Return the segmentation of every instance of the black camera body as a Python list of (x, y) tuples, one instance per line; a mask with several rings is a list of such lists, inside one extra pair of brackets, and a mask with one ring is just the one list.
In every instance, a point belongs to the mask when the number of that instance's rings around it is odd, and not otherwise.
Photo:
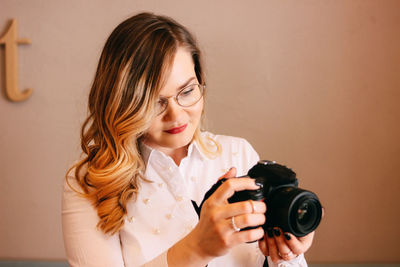
[[(283, 232), (289, 232), (298, 237), (302, 237), (315, 230), (318, 226), (321, 220), (322, 214), (322, 207), (317, 195), (310, 191), (299, 188), (295, 172), (288, 168), (273, 161), (261, 160), (249, 170), (248, 176), (255, 179), (260, 188), (256, 190), (245, 190), (237, 192), (227, 200), (231, 203), (249, 200), (259, 201), (263, 201), (267, 204), (266, 222), (263, 226), (264, 230), (268, 228), (277, 227), (281, 228)], [(227, 179), (222, 179), (217, 183), (206, 193), (205, 200)]]

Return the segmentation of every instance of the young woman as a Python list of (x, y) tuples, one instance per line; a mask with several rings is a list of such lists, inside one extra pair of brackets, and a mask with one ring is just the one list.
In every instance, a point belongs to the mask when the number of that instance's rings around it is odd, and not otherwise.
[[(276, 228), (265, 234), (261, 226), (265, 221), (264, 214), (267, 208), (263, 202), (247, 201), (230, 204), (226, 201), (236, 191), (259, 188), (251, 178), (234, 179), (245, 174), (260, 158), (245, 139), (211, 134), (200, 130), (206, 90), (200, 52), (192, 35), (181, 25), (170, 18), (147, 13), (141, 13), (124, 21), (112, 32), (103, 49), (89, 97), (89, 115), (82, 128), (81, 143), (84, 154), (82, 160), (75, 164), (68, 173), (64, 189), (62, 214), (64, 240), (68, 259), (71, 266), (257, 266), (263, 266), (267, 255), (270, 267), (284, 262), (288, 266), (306, 266), (303, 254), (311, 245), (313, 234), (299, 239)], [(206, 192), (221, 177), (229, 178), (204, 204), (199, 218), (194, 207), (200, 205)], [(238, 231), (253, 225), (255, 229)]]

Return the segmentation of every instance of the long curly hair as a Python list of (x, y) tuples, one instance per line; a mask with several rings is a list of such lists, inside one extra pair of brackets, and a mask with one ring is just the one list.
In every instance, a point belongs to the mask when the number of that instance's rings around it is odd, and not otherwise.
[[(199, 83), (203, 84), (204, 80), (200, 52), (194, 38), (187, 29), (169, 17), (161, 16), (148, 13), (141, 13), (124, 21), (116, 27), (107, 40), (100, 57), (97, 69), (91, 89), (88, 104), (88, 116), (83, 124), (81, 132), (81, 147), (83, 151), (83, 159), (70, 168), (67, 174), (72, 171), (77, 182), (82, 190), (78, 192), (90, 200), (96, 209), (99, 217), (98, 227), (105, 233), (114, 234), (124, 225), (124, 219), (127, 213), (126, 207), (129, 199), (136, 197), (139, 187), (140, 181), (147, 181), (144, 176), (145, 166), (139, 150), (139, 140), (145, 133), (155, 115), (154, 104), (169, 72), (173, 59), (178, 47), (185, 47), (191, 54), (194, 64), (195, 72)], [(194, 138), (206, 151), (207, 144), (200, 139), (200, 125), (195, 133)]]

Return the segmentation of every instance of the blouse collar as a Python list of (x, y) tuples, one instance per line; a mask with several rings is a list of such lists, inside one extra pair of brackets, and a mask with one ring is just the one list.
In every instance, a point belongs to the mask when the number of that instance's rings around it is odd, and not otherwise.
[[(164, 158), (165, 160), (172, 159), (168, 156), (162, 152), (147, 145), (143, 142), (139, 142), (139, 146), (142, 157), (145, 164), (145, 166), (147, 166), (149, 161), (155, 156), (157, 157)], [(197, 141), (193, 140), (189, 146), (188, 148), (187, 155), (185, 158), (187, 157), (189, 158), (193, 156), (196, 156), (203, 160), (207, 158), (202, 151)]]

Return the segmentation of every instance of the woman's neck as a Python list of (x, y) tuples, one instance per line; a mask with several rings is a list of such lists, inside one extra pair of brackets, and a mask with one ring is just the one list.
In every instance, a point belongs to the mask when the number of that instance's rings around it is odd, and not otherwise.
[(185, 146), (178, 148), (170, 148), (158, 146), (154, 146), (151, 144), (145, 142), (145, 140), (143, 140), (145, 145), (153, 149), (157, 150), (161, 152), (167, 156), (171, 157), (177, 166), (179, 166), (183, 158), (184, 158), (187, 156), (189, 144)]
[(153, 149), (155, 149), (163, 153), (167, 156), (171, 157), (177, 166), (179, 166), (183, 158), (187, 156), (190, 143), (182, 147), (176, 148), (172, 148), (160, 146), (153, 143), (147, 142), (149, 141), (145, 139), (147, 138), (144, 138), (139, 141), (142, 142), (147, 146)]
[(188, 146), (186, 146), (176, 149), (172, 149), (164, 148), (159, 150), (168, 156), (169, 156), (173, 159), (176, 165), (179, 166), (182, 160), (182, 159), (186, 157), (188, 152)]

